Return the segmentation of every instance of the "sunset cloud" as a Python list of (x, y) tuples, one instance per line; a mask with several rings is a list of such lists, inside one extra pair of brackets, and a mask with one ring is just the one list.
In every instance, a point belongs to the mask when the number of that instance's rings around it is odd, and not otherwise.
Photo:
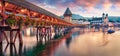
[(102, 5), (104, 10), (109, 10), (112, 6), (112, 4), (109, 0), (105, 0)]
[(102, 16), (100, 15), (104, 12), (107, 13), (112, 16), (119, 16), (120, 14), (120, 13), (117, 12), (120, 12), (120, 8), (119, 10), (120, 4), (120, 0), (26, 0), (32, 3), (45, 9), (59, 16), (60, 16), (61, 14), (62, 16), (68, 6), (72, 12), (72, 13), (79, 14), (86, 17), (98, 16)]

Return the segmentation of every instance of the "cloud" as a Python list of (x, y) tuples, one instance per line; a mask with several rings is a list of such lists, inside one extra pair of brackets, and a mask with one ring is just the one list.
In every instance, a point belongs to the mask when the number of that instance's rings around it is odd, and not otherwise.
[(77, 7), (76, 6), (84, 7), (88, 8), (87, 7), (89, 8), (94, 7), (98, 2), (99, 4), (99, 0), (26, 0), (29, 1), (39, 4), (40, 3), (45, 3), (47, 5), (55, 6), (68, 7), (75, 7), (73, 6)]
[(105, 0), (102, 5), (103, 5), (103, 9), (105, 10), (109, 10), (112, 6), (112, 4), (109, 0)]
[(120, 4), (120, 0), (26, 0), (32, 3), (45, 9), (49, 11), (58, 15), (63, 15), (63, 14), (68, 6), (72, 12), (73, 13), (77, 14), (81, 14), (83, 16), (91, 16), (92, 18), (92, 14), (94, 16), (101, 16), (102, 13), (105, 12), (111, 15), (114, 15), (112, 14), (117, 15), (119, 14), (120, 16), (120, 13), (117, 12), (120, 12), (120, 8), (119, 10)]
[(94, 7), (98, 4), (100, 0), (74, 0), (76, 1), (74, 2), (80, 6), (85, 7), (89, 7), (87, 8), (91, 7)]

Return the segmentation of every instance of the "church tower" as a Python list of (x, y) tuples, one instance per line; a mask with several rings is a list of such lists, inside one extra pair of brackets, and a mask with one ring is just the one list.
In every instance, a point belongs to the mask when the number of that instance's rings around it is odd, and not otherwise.
[(104, 19), (104, 24), (108, 24), (108, 15), (107, 13)]
[(105, 17), (105, 13), (102, 14), (102, 19), (106, 18)]
[(102, 16), (102, 25), (104, 23), (105, 15), (105, 13), (103, 13)]
[(72, 22), (72, 14), (69, 8), (67, 8), (64, 14), (64, 20), (68, 22)]

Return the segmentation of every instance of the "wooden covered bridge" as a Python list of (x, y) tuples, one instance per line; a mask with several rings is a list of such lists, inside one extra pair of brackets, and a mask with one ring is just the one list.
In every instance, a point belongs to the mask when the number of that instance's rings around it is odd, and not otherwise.
[[(14, 43), (15, 43), (17, 36), (19, 39), (20, 43), (23, 43), (21, 35), (21, 32), (20, 32), (23, 28), (31, 26), (33, 26), (37, 28), (37, 32), (36, 36), (38, 40), (38, 34), (40, 33), (39, 31), (41, 27), (45, 27), (46, 26), (50, 27), (51, 25), (57, 29), (61, 27), (65, 28), (66, 27), (75, 26), (75, 25), (69, 22), (67, 22), (62, 19), (58, 16), (46, 10), (39, 7), (24, 0), (0, 0), (0, 43), (2, 43), (2, 41), (3, 35), (8, 43)], [(10, 35), (9, 36), (6, 35), (5, 31), (9, 31), (10, 33)], [(10, 42), (8, 41), (8, 37), (11, 37), (10, 38)], [(13, 34), (14, 31), (16, 31), (15, 36)]]

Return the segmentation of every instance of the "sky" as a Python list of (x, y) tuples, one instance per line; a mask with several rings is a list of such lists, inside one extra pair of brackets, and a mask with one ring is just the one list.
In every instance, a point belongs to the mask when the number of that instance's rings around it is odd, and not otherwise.
[(92, 16), (97, 17), (101, 17), (102, 15), (102, 13), (108, 13), (109, 16), (120, 16), (120, 0), (26, 0), (40, 7), (53, 13), (54, 14), (58, 15), (59, 16), (63, 15), (67, 7), (69, 7), (72, 13), (74, 14), (78, 14), (85, 17), (94, 17)]

